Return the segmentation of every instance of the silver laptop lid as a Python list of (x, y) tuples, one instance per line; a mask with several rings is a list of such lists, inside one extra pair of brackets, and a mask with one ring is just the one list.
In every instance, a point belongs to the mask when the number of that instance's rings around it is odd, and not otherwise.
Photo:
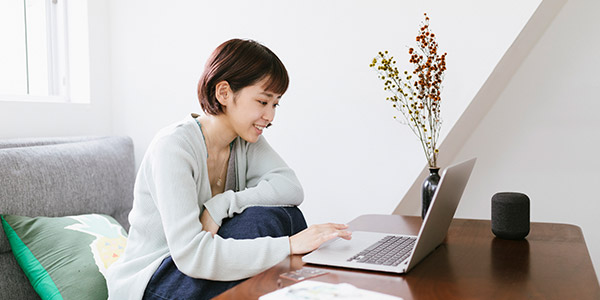
[(411, 261), (406, 268), (406, 272), (416, 265), (436, 247), (441, 244), (447, 235), (447, 231), (452, 220), (469, 178), (475, 163), (476, 157), (471, 159), (448, 167), (444, 172), (441, 178), (429, 209), (426, 215), (422, 226), (418, 235), (418, 239), (413, 250), (412, 257), (407, 261)]

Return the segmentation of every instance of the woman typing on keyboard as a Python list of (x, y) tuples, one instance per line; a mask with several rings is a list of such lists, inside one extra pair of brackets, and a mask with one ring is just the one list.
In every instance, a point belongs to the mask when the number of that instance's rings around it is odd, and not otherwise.
[(133, 208), (129, 216), (130, 226), (128, 242), (124, 255), (109, 269), (107, 279), (110, 299), (210, 299), (240, 282), (278, 263), (289, 255), (311, 252), (326, 241), (338, 237), (349, 239), (351, 235), (343, 224), (324, 224), (307, 227), (304, 218), (297, 206), (303, 201), (303, 191), (295, 174), (269, 145), (261, 133), (273, 123), (276, 109), (289, 82), (286, 69), (276, 55), (266, 47), (254, 41), (234, 39), (224, 43), (215, 50), (207, 62), (198, 86), (198, 95), (204, 115), (191, 114), (181, 121), (165, 128), (157, 134), (148, 148), (140, 167), (135, 184)]

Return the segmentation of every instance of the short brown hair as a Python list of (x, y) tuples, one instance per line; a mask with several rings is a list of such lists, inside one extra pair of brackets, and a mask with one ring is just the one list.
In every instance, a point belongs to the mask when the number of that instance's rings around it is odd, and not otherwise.
[(216, 115), (223, 113), (223, 108), (216, 98), (215, 94), (216, 84), (222, 81), (227, 81), (234, 93), (263, 79), (269, 77), (265, 87), (267, 91), (279, 94), (283, 94), (287, 89), (289, 83), (289, 79), (287, 71), (285, 67), (278, 57), (269, 49), (265, 46), (253, 40), (231, 39), (218, 46), (213, 52), (207, 62), (203, 73), (198, 84), (198, 95), (201, 107), (207, 114)]

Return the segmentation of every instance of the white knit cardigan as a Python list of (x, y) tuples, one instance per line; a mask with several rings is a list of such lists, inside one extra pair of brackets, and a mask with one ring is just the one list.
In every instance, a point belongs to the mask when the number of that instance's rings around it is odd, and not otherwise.
[(133, 207), (128, 219), (131, 225), (125, 254), (109, 268), (107, 279), (110, 299), (141, 299), (146, 285), (164, 258), (171, 255), (179, 270), (190, 277), (217, 280), (235, 280), (250, 277), (278, 263), (290, 254), (288, 237), (272, 238), (268, 237), (246, 240), (225, 239), (202, 230), (199, 217), (205, 207), (219, 226), (224, 218), (230, 217), (250, 206), (280, 206), (299, 205), (303, 199), (303, 190), (295, 174), (261, 136), (256, 143), (249, 143), (238, 137), (234, 143), (237, 192), (230, 190), (212, 197), (206, 162), (208, 151), (201, 131), (193, 115), (161, 130), (150, 144), (142, 162), (135, 182)]

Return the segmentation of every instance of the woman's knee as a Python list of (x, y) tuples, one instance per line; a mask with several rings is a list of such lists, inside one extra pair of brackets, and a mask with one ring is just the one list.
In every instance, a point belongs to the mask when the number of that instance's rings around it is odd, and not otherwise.
[(306, 228), (306, 223), (304, 217), (301, 212), (297, 207), (265, 207), (257, 206), (247, 208), (240, 214), (236, 215), (232, 218), (223, 220), (222, 225), (218, 233), (221, 237), (228, 238), (246, 239), (269, 236), (273, 237), (290, 236)]
[(290, 207), (282, 207), (283, 211), (287, 214), (289, 219), (290, 219), (291, 227), (290, 236), (295, 234), (307, 228), (307, 224), (303, 215), (303, 214), (297, 206), (294, 206)]

